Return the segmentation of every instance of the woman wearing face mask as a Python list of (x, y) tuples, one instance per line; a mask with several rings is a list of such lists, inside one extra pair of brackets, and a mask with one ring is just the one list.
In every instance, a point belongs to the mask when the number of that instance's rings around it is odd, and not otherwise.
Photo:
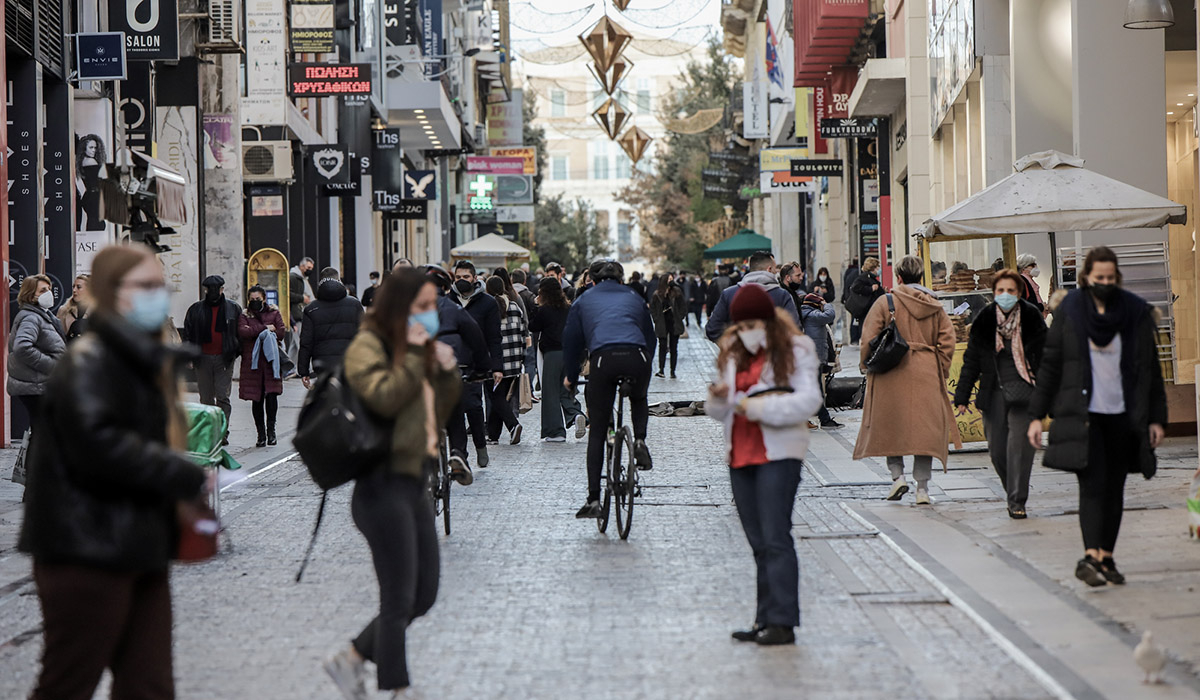
[(1036, 257), (1029, 254), (1022, 254), (1017, 257), (1017, 269), (1020, 274), (1021, 284), (1020, 298), (1034, 305), (1039, 311), (1044, 312), (1045, 308), (1040, 292), (1040, 288), (1035, 279), (1040, 273)]
[(257, 431), (256, 447), (276, 446), (276, 419), (278, 407), (278, 397), (283, 391), (279, 343), (284, 326), (281, 314), (277, 308), (266, 303), (265, 288), (255, 284), (248, 291), (248, 306), (238, 318), (238, 336), (241, 342), (241, 368), (239, 382), (239, 398), (252, 402), (252, 413)]
[(818, 289), (824, 290), (820, 292), (826, 302), (833, 304), (836, 298), (834, 282), (826, 267), (821, 267), (818, 271), (817, 278), (813, 282), (809, 292), (818, 293)]
[(380, 587), (380, 612), (349, 646), (326, 662), (324, 667), (347, 699), (366, 698), (364, 660), (376, 663), (379, 689), (400, 697), (410, 681), (406, 659), (406, 629), (413, 620), (427, 613), (435, 602), (439, 576), (438, 541), (433, 510), (425, 486), (424, 476), (437, 465), (439, 435), (460, 395), (462, 383), (453, 349), (435, 339), (440, 325), (437, 307), (437, 292), (433, 280), (414, 268), (395, 270), (380, 287), (362, 328), (346, 350), (344, 368), (347, 383), (362, 399), (367, 408), (393, 425), (391, 453), (386, 463), (356, 479), (351, 506), (353, 520), (370, 547)]
[(678, 342), (685, 329), (684, 323), (687, 315), (687, 303), (681, 290), (671, 279), (669, 274), (664, 274), (659, 277), (658, 283), (649, 301), (649, 307), (656, 334), (659, 340), (658, 349), (658, 370), (655, 376), (664, 378), (668, 353), (670, 357), (670, 378), (675, 380), (678, 357)]
[(147, 247), (113, 247), (102, 250), (94, 259), (91, 286), (93, 305), (89, 334), (65, 353), (50, 381), (43, 402), (43, 428), (35, 432), (29, 456), (28, 497), (18, 548), (32, 555), (34, 579), (43, 613), (44, 648), (41, 673), (32, 699), (90, 698), (106, 668), (111, 672), (115, 696), (146, 698), (173, 698), (171, 601), (168, 564), (175, 554), (179, 521), (193, 518), (206, 486), (205, 472), (185, 456), (187, 433), (176, 369), (187, 361), (162, 341), (169, 301), (161, 264)]
[(68, 344), (83, 334), (88, 325), (86, 316), (90, 305), (90, 300), (88, 296), (88, 283), (91, 275), (85, 274), (80, 274), (74, 280), (71, 297), (60, 308), (57, 315), (63, 327)]
[(49, 310), (55, 305), (50, 278), (41, 274), (27, 276), (22, 282), (17, 299), (20, 306), (13, 321), (9, 341), (9, 376), (7, 382), (8, 393), (19, 400), (28, 413), (31, 429), (38, 425), (39, 407), (51, 373), (66, 348), (66, 339), (61, 323)]
[(1145, 300), (1121, 288), (1117, 255), (1102, 245), (1088, 251), (1080, 278), (1081, 287), (1070, 292), (1056, 311), (1047, 338), (1031, 406), (1027, 437), (1032, 446), (1041, 446), (1043, 417), (1052, 413), (1049, 442), (1043, 461), (1044, 466), (1077, 473), (1080, 491), (1079, 516), (1085, 555), (1077, 564), (1075, 576), (1091, 586), (1125, 583), (1112, 558), (1123, 515), (1123, 494), (1127, 474), (1140, 472), (1148, 480), (1156, 471), (1155, 449), (1163, 439), (1167, 413), (1164, 383), (1158, 358), (1155, 313)]
[(1029, 404), (1032, 397), (1047, 331), (1041, 312), (1032, 304), (1020, 298), (1022, 278), (1010, 268), (997, 273), (993, 281), (994, 302), (981, 310), (972, 325), (955, 394), (957, 415), (964, 415), (977, 379), (979, 384), (975, 405), (982, 412), (991, 461), (1006, 491), (1008, 514), (1013, 519), (1025, 519), (1029, 482), (1035, 451), (1025, 435), (1030, 422)]
[(756, 562), (758, 595), (754, 624), (749, 630), (733, 632), (733, 639), (765, 645), (791, 644), (795, 639), (794, 628), (800, 625), (798, 560), (791, 533), (793, 507), (809, 439), (806, 424), (821, 404), (821, 393), (817, 384), (818, 360), (812, 341), (800, 333), (788, 313), (777, 309), (764, 289), (751, 283), (738, 290), (729, 306), (731, 323), (719, 341), (718, 382), (710, 387), (705, 411), (724, 424), (726, 455), (729, 461), (731, 484), (737, 510)]

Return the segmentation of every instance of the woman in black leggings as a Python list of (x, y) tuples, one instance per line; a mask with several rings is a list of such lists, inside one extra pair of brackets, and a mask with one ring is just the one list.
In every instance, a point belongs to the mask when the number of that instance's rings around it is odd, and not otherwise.
[(685, 321), (687, 313), (687, 302), (684, 298), (682, 292), (673, 280), (673, 276), (668, 273), (659, 277), (655, 291), (650, 297), (649, 306), (656, 334), (659, 340), (658, 369), (656, 376), (663, 378), (668, 354), (670, 355), (670, 378), (676, 378), (678, 342), (685, 329)]
[(238, 322), (238, 334), (242, 349), (242, 357), (239, 384), (239, 399), (252, 401), (252, 413), (257, 431), (257, 447), (276, 444), (276, 418), (278, 406), (278, 397), (283, 391), (283, 385), (278, 342), (285, 324), (277, 308), (266, 303), (265, 289), (255, 284), (248, 291), (248, 304)]

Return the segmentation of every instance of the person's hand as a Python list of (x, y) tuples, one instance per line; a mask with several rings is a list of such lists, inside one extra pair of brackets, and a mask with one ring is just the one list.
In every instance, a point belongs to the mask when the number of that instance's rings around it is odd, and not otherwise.
[(1149, 427), (1149, 435), (1150, 447), (1155, 450), (1162, 442), (1165, 436), (1164, 428), (1161, 424), (1153, 423)]
[(446, 371), (451, 371), (457, 367), (457, 360), (453, 350), (450, 346), (445, 343), (439, 341), (435, 341), (434, 346), (434, 354), (436, 362)]
[(968, 410), (968, 406), (964, 405), (956, 405), (955, 410), (956, 408), (956, 415), (961, 416), (965, 415)]
[(749, 398), (743, 398), (735, 404), (734, 408), (734, 412), (739, 415), (746, 415), (746, 405)]
[(880, 286), (879, 284), (875, 284), (873, 285), (872, 286), (872, 291), (876, 291), (879, 290)]
[(504, 376), (502, 372), (498, 371), (495, 371), (491, 374), (495, 384), (499, 384), (503, 380)]
[(1042, 446), (1042, 421), (1034, 418), (1031, 422), (1027, 431), (1027, 437), (1031, 445), (1036, 449), (1040, 449)]
[(711, 384), (709, 390), (710, 395), (714, 398), (723, 400), (727, 398), (729, 394), (729, 388), (727, 384), (723, 383)]
[(422, 346), (431, 339), (425, 326), (419, 323), (413, 323), (407, 327), (407, 341), (409, 345)]
[(308, 294), (304, 294), (303, 297), (303, 303), (307, 305), (311, 303), (312, 299), (311, 298)]
[(266, 329), (272, 332), (276, 332), (276, 327), (274, 324), (270, 324), (266, 326)]
[(301, 378), (303, 386), (307, 389), (311, 389), (311, 377), (305, 376)]

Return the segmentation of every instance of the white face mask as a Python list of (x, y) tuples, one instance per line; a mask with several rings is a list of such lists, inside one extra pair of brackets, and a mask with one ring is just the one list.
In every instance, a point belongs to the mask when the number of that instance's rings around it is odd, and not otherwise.
[(752, 354), (756, 354), (766, 345), (767, 337), (767, 333), (765, 328), (750, 328), (738, 330), (737, 334), (741, 342), (748, 352)]
[(48, 290), (37, 297), (37, 301), (40, 307), (44, 309), (49, 309), (53, 307), (54, 303), (54, 299), (52, 291)]
[(1028, 269), (1028, 272), (1031, 277), (1036, 277), (1040, 276), (1040, 269), (1036, 267)]

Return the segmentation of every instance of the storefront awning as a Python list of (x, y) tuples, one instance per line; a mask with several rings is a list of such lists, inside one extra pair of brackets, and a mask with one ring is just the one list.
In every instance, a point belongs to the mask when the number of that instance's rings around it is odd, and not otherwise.
[(770, 239), (749, 229), (742, 229), (739, 233), (707, 249), (702, 256), (706, 259), (740, 259), (748, 257), (756, 252), (772, 250), (772, 243)]
[(1185, 224), (1187, 217), (1186, 206), (1104, 175), (1085, 169), (1083, 158), (1054, 151), (1043, 151), (1023, 157), (1014, 164), (1016, 172), (926, 221), (914, 235), (927, 238), (1023, 233), (1159, 228), (1167, 224)]
[(401, 129), (401, 141), (407, 149), (430, 150), (450, 150), (461, 148), (461, 123), (440, 81), (422, 80), (406, 80), (402, 77), (390, 78), (386, 89), (388, 126)]
[(858, 80), (850, 96), (848, 110), (851, 117), (891, 116), (904, 101), (906, 88), (905, 67), (905, 58), (874, 58), (867, 60), (859, 74)]

